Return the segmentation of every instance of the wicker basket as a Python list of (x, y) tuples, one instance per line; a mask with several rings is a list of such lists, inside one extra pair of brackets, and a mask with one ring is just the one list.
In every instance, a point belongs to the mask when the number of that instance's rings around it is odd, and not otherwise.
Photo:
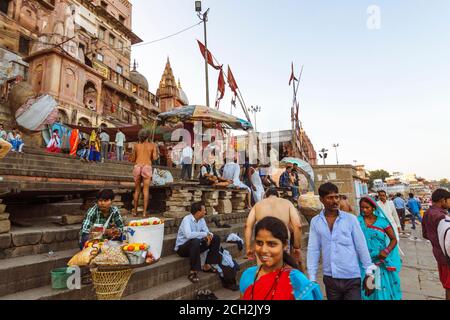
[(125, 289), (127, 285), (132, 273), (132, 269), (128, 269), (113, 271), (99, 271), (96, 269), (91, 269), (92, 278), (98, 300), (120, 300)]

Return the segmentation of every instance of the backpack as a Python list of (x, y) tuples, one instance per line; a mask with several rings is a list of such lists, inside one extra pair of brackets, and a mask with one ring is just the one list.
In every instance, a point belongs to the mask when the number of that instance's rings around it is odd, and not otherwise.
[(438, 231), (438, 235), (439, 243), (444, 254), (447, 260), (447, 262), (450, 266), (450, 216), (447, 215), (445, 218), (441, 220), (439, 224), (437, 229)]

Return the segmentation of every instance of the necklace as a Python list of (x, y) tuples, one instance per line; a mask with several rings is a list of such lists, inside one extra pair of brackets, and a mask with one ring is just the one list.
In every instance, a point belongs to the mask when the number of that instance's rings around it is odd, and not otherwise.
[[(283, 265), (278, 272), (276, 277), (271, 287), (264, 297), (263, 301), (264, 300), (269, 300), (268, 297), (270, 293), (271, 295), (270, 301), (271, 300), (273, 300), (279, 280), (281, 275), (284, 270), (284, 265), (285, 267), (284, 263)], [(254, 290), (256, 283), (257, 278), (258, 280), (258, 276), (262, 268), (262, 266), (260, 266), (257, 273), (256, 274), (253, 283), (250, 300), (254, 300)]]

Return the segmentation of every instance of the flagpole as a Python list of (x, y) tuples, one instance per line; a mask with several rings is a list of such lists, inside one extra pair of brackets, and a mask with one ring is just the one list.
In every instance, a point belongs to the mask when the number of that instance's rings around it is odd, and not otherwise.
[(202, 15), (200, 10), (197, 14), (201, 21), (203, 21), (204, 27), (204, 33), (205, 59), (205, 72), (206, 92), (206, 106), (210, 108), (209, 89), (209, 84), (208, 65), (208, 61), (207, 56), (208, 58), (207, 52), (208, 54), (207, 43), (207, 28), (206, 24), (208, 20), (208, 13), (210, 9), (208, 8)]

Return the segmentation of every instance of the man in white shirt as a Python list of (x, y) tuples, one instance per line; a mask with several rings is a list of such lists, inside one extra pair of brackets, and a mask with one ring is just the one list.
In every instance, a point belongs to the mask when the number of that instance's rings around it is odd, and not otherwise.
[(379, 200), (377, 202), (378, 206), (382, 209), (387, 219), (388, 219), (392, 226), (394, 230), (397, 240), (398, 242), (399, 240), (400, 228), (400, 221), (394, 203), (390, 200), (387, 199), (387, 195), (385, 191), (383, 190), (379, 190), (381, 191), (378, 191)]
[(124, 149), (124, 143), (126, 142), (126, 138), (123, 132), (122, 133), (120, 129), (118, 129), (115, 140), (116, 146), (117, 160), (119, 161), (123, 161)]
[(181, 178), (183, 180), (190, 180), (191, 178), (192, 169), (193, 155), (193, 149), (186, 143), (184, 143), (184, 148), (182, 149), (181, 156), (181, 163), (182, 167)]
[[(201, 271), (208, 272), (217, 273), (217, 270), (212, 267), (213, 264), (219, 264), (220, 259), (220, 255), (219, 251), (220, 247), (220, 237), (210, 232), (205, 221), (206, 209), (204, 204), (200, 202), (196, 202), (191, 205), (191, 214), (184, 217), (179, 228), (176, 241), (175, 250), (180, 257), (190, 257), (190, 272), (187, 279), (196, 284), (199, 280), (197, 272)], [(205, 263), (202, 269), (200, 254), (209, 249)]]
[(103, 129), (100, 135), (99, 135), (101, 142), (101, 152), (102, 162), (108, 158), (108, 150), (110, 141), (110, 137)]
[(222, 174), (223, 179), (233, 181), (233, 185), (234, 187), (247, 190), (247, 208), (251, 210), (251, 189), (245, 184), (240, 180), (240, 166), (232, 160), (230, 159), (226, 159), (227, 163), (225, 165), (223, 169), (223, 176)]

